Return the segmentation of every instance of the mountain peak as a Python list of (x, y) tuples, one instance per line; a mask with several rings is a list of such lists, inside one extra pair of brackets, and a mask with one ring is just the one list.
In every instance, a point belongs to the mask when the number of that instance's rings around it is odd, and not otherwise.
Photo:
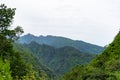
[(25, 35), (21, 37), (20, 36), (19, 42), (21, 43), (25, 43), (29, 44), (30, 42), (34, 41), (40, 44), (44, 44), (52, 46), (56, 48), (60, 48), (66, 46), (70, 46), (75, 48), (79, 50), (79, 51), (91, 53), (100, 53), (105, 49), (103, 47), (96, 45), (92, 44), (79, 40), (73, 40), (68, 38), (57, 36), (48, 35), (46, 36), (42, 36), (42, 35), (38, 37), (39, 36), (35, 36), (29, 33), (30, 34)]
[(29, 33), (27, 34), (23, 36), (35, 36), (33, 34)]

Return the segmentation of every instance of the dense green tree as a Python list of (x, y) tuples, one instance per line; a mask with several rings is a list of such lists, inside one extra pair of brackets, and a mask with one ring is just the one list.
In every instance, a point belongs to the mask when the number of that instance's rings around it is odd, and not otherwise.
[(13, 49), (12, 51), (12, 45), (10, 41), (6, 39), (6, 37), (0, 34), (0, 55), (3, 60), (8, 59), (11, 54), (9, 53), (12, 53)]
[(7, 37), (7, 39), (15, 40), (18, 39), (19, 35), (23, 33), (23, 31), (21, 27), (19, 26), (17, 27), (13, 30), (10, 29), (12, 23), (14, 18), (15, 12), (16, 9), (14, 8), (6, 8), (8, 7), (3, 4), (1, 4), (0, 7), (0, 34), (6, 37)]
[(10, 63), (11, 62), (7, 61), (4, 63), (0, 57), (0, 80), (12, 80), (10, 69)]
[(6, 8), (8, 7), (3, 4), (1, 4), (0, 7), (0, 43), (1, 41), (0, 48), (0, 54), (3, 59), (8, 58), (8, 55), (9, 57), (12, 53), (12, 46), (11, 41), (13, 41), (17, 39), (18, 39), (19, 35), (23, 33), (23, 29), (19, 26), (17, 27), (13, 30), (10, 29), (11, 25), (12, 24), (15, 13), (15, 8)]

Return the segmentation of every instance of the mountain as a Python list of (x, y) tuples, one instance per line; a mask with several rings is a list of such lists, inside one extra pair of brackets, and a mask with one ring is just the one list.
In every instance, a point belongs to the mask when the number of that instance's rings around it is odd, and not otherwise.
[(31, 51), (30, 51), (25, 47), (21, 44), (13, 44), (14, 46), (14, 50), (18, 51), (22, 54), (20, 54), (22, 58), (26, 63), (31, 64), (32, 64), (33, 68), (33, 70), (37, 71), (36, 72), (35, 75), (36, 73), (39, 75), (36, 75), (36, 80), (42, 80), (38, 78), (42, 77), (41, 78), (43, 77), (44, 79), (44, 77), (48, 79), (46, 80), (56, 80), (56, 76), (52, 70), (45, 65), (37, 58), (33, 55)]
[(26, 34), (28, 35), (25, 35), (21, 37), (20, 38), (18, 41), (18, 43), (23, 43), (21, 44), (25, 43), (28, 44), (32, 42), (33, 41), (34, 41), (40, 44), (44, 44), (52, 46), (56, 48), (62, 48), (60, 47), (70, 46), (75, 48), (79, 50), (79, 51), (86, 52), (94, 54), (95, 53), (100, 53), (105, 49), (103, 47), (96, 45), (84, 42), (85, 41), (73, 40), (68, 38), (53, 36), (50, 35), (46, 36), (35, 36), (31, 34)]
[(95, 59), (93, 59), (93, 60), (90, 64), (86, 65), (78, 66), (74, 67), (70, 72), (63, 76), (64, 77), (60, 80), (120, 80), (120, 31), (116, 36), (113, 41), (103, 52), (103, 53), (98, 56), (97, 55)]
[(53, 70), (55, 73), (56, 74), (59, 76), (60, 76), (67, 72), (74, 66), (78, 64), (86, 64), (88, 63), (93, 59), (94, 55), (92, 54), (85, 53), (81, 52), (73, 47), (67, 46), (59, 48), (55, 48), (51, 46), (43, 44), (42, 45), (35, 42), (31, 42), (30, 44), (23, 44), (24, 46), (25, 47), (31, 51), (33, 55), (43, 63)]

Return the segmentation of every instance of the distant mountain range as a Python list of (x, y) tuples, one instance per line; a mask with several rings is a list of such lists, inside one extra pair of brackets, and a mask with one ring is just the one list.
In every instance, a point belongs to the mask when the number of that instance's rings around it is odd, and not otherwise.
[(79, 50), (80, 51), (94, 54), (98, 54), (102, 52), (104, 49), (105, 48), (97, 45), (92, 44), (79, 40), (74, 40), (67, 38), (63, 37), (51, 36), (52, 35), (44, 36), (35, 36), (31, 34), (26, 34), (28, 35), (25, 35), (21, 37), (20, 38), (18, 41), (18, 43), (23, 43), (21, 44), (25, 43), (28, 44), (32, 42), (33, 41), (34, 41), (40, 44), (44, 44), (52, 46), (56, 48), (62, 48), (60, 47), (70, 46), (75, 48)]

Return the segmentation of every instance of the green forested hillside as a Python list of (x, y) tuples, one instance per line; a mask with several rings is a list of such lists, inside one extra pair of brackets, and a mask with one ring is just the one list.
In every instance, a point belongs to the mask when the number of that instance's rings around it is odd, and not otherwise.
[(33, 65), (33, 69), (38, 73), (36, 76), (37, 79), (39, 80), (40, 77), (45, 77), (49, 79), (47, 80), (56, 80), (56, 76), (52, 70), (43, 64), (41, 63), (40, 59), (39, 59), (34, 56), (33, 56), (32, 52), (22, 45), (20, 44), (14, 44), (14, 49), (20, 52), (21, 54), (20, 53), (21, 57), (25, 60), (25, 62)]
[(51, 36), (52, 35), (44, 36), (35, 36), (31, 34), (26, 34), (28, 35), (25, 35), (21, 37), (20, 38), (18, 41), (18, 43), (24, 43), (28, 44), (32, 42), (33, 41), (34, 41), (40, 44), (44, 44), (52, 46), (56, 48), (62, 48), (60, 47), (70, 46), (75, 48), (79, 50), (79, 51), (86, 52), (93, 54), (97, 54), (101, 53), (104, 49), (103, 47), (96, 45), (85, 42), (84, 41), (74, 40), (67, 38), (63, 37)]
[(98, 56), (96, 56), (96, 58), (88, 65), (77, 66), (75, 67), (68, 73), (61, 78), (61, 80), (120, 80), (120, 32), (119, 32), (116, 37), (115, 37), (113, 42), (107, 47), (103, 53)]
[(81, 52), (78, 50), (72, 47), (67, 46), (65, 47), (60, 48), (56, 48), (46, 45), (41, 45), (35, 42), (31, 42), (30, 44), (24, 44), (24, 47), (28, 48), (32, 53), (33, 55), (43, 63), (52, 69), (55, 73), (56, 74), (58, 75), (56, 76), (60, 76), (69, 71), (70, 69), (71, 68), (76, 65), (79, 64), (86, 64), (91, 61), (94, 56), (94, 55), (82, 52)]

